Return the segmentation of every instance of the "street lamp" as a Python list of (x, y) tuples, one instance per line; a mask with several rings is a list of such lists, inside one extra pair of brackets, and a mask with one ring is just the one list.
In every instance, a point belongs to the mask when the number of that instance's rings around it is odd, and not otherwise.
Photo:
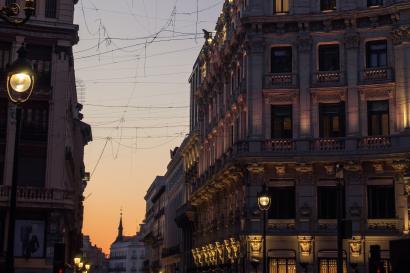
[(25, 18), (21, 18), (17, 17), (20, 13), (21, 9), (19, 5), (17, 3), (13, 3), (7, 6), (0, 8), (0, 18), (9, 23), (9, 24), (16, 25), (16, 26), (25, 24), (35, 12), (35, 1), (33, 0), (25, 0), (25, 4), (23, 9), (25, 14)]
[(344, 186), (343, 182), (344, 176), (344, 168), (342, 164), (337, 164), (336, 167), (337, 189), (337, 273), (343, 273), (343, 229), (342, 229), (344, 213), (343, 198), (343, 190)]
[(79, 257), (75, 257), (74, 260), (74, 265), (73, 270), (74, 268), (74, 273), (89, 273), (90, 271), (91, 265), (87, 263), (86, 263)]
[(8, 70), (7, 77), (6, 88), (10, 101), (16, 106), (16, 125), (14, 149), (13, 171), (10, 198), (10, 204), (8, 226), (8, 235), (6, 261), (6, 268), (8, 273), (14, 273), (14, 243), (15, 225), (16, 203), (18, 169), (18, 153), (20, 129), (21, 117), (21, 104), (28, 100), (33, 90), (35, 79), (35, 74), (32, 66), (29, 60), (26, 59), (26, 52), (24, 47), (21, 47), (18, 51), (18, 59), (12, 64)]
[(269, 210), (271, 203), (271, 198), (268, 193), (267, 191), (266, 184), (264, 184), (262, 190), (263, 191), (258, 194), (258, 204), (259, 208), (263, 213), (263, 273), (267, 273), (267, 268), (266, 249), (266, 215), (268, 210)]

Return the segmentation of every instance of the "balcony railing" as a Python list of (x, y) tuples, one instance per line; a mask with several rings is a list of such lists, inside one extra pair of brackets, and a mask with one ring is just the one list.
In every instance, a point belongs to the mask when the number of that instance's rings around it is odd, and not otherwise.
[(325, 84), (333, 84), (337, 83), (340, 84), (344, 83), (344, 73), (341, 71), (319, 71), (321, 72), (317, 72), (314, 80), (316, 84), (320, 84), (318, 85)]
[(345, 150), (345, 139), (341, 138), (319, 138), (321, 139), (316, 139), (311, 142), (311, 151), (329, 152), (336, 151), (341, 151)]
[(264, 88), (270, 89), (281, 88), (295, 88), (297, 85), (297, 76), (296, 74), (288, 73), (273, 73), (265, 75), (264, 84)]
[(374, 68), (367, 68), (363, 70), (361, 77), (362, 82), (381, 82), (392, 81), (394, 77), (392, 68), (384, 67), (378, 67)]
[(369, 137), (365, 137), (361, 139), (358, 143), (358, 148), (362, 150), (375, 150), (386, 149), (391, 147), (391, 137), (387, 136), (371, 136)]
[(290, 152), (295, 150), (295, 148), (294, 141), (291, 139), (273, 139), (271, 140), (267, 140), (265, 143), (265, 150), (269, 151), (280, 152)]
[[(47, 204), (51, 203), (56, 204), (58, 203), (64, 205), (68, 205), (72, 206), (74, 205), (73, 201), (73, 197), (71, 192), (61, 190), (40, 188), (28, 187), (18, 187), (17, 192), (17, 200), (20, 202), (34, 202), (40, 204), (42, 203)], [(0, 202), (4, 201), (8, 201), (10, 196), (11, 186), (0, 186)]]

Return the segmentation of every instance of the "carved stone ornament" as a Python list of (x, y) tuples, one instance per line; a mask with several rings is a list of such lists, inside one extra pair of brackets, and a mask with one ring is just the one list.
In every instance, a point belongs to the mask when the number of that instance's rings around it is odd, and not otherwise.
[(233, 257), (231, 245), (230, 240), (224, 240), (225, 250), (226, 250), (227, 258), (232, 261), (233, 261)]
[(344, 169), (351, 172), (357, 172), (362, 171), (362, 166), (359, 162), (355, 162), (351, 161), (344, 165)]
[(310, 35), (306, 32), (301, 32), (299, 36), (297, 42), (298, 46), (300, 51), (303, 52), (307, 53), (311, 51), (312, 45), (312, 39)]
[(310, 218), (312, 211), (312, 210), (305, 202), (304, 204), (299, 210), (300, 216), (303, 218)]
[(275, 166), (275, 170), (277, 175), (280, 176), (284, 176), (286, 173), (286, 167), (284, 166)]
[(299, 237), (299, 247), (301, 256), (305, 256), (303, 257), (309, 256), (311, 255), (313, 246), (313, 242), (312, 244), (313, 238), (310, 236), (302, 236), (304, 237)]
[(295, 168), (297, 172), (302, 174), (311, 173), (313, 172), (313, 166), (309, 164), (300, 164), (295, 167)]
[(409, 41), (410, 39), (410, 25), (402, 25), (400, 26), (399, 26), (392, 31), (392, 39), (394, 44), (397, 45), (401, 44), (402, 42)]
[(356, 257), (354, 258), (360, 257), (362, 250), (362, 243), (360, 239), (356, 239), (358, 240), (351, 241), (349, 244), (349, 246), (351, 257)]
[(384, 168), (383, 163), (373, 163), (372, 165), (374, 169), (375, 173), (382, 173), (384, 172)]
[(392, 168), (396, 171), (401, 173), (405, 172), (408, 168), (409, 167), (408, 162), (402, 161), (394, 161), (391, 166), (392, 166)]
[(345, 46), (347, 49), (351, 49), (358, 48), (360, 43), (360, 36), (358, 32), (354, 31), (348, 31), (345, 36)]
[(217, 256), (220, 263), (223, 264), (224, 262), (224, 245), (219, 242), (215, 242), (215, 247), (217, 252)]
[(349, 208), (349, 212), (352, 217), (360, 217), (361, 215), (361, 207), (356, 203), (355, 203)]
[(327, 175), (331, 175), (335, 174), (335, 165), (325, 165), (324, 167)]
[(253, 174), (262, 174), (264, 171), (264, 167), (261, 165), (254, 163), (255, 164), (251, 164), (247, 166), (247, 170)]
[(407, 184), (404, 185), (404, 191), (407, 196), (410, 196), (410, 185), (407, 181)]
[(235, 259), (239, 258), (240, 250), (240, 242), (233, 238), (230, 238), (232, 251), (233, 251), (233, 258)]
[(261, 236), (250, 236), (248, 239), (250, 256), (251, 258), (254, 257), (259, 257), (261, 256), (262, 244), (262, 240)]

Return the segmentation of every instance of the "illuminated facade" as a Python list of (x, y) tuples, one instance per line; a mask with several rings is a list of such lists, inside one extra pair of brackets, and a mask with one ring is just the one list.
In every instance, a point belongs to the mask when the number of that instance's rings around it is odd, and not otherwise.
[(263, 184), (267, 184), (272, 201), (267, 224), (267, 251), (270, 273), (321, 272), (336, 272), (336, 164), (341, 163), (344, 167), (344, 199), (345, 217), (353, 222), (353, 238), (344, 241), (345, 272), (367, 272), (370, 245), (380, 245), (386, 270), (389, 266), (389, 241), (409, 235), (409, 183), (407, 175), (410, 146), (410, 53), (410, 1), (270, 0), (226, 0), (214, 33), (205, 33), (206, 41), (194, 66), (191, 78), (191, 132), (183, 151), (189, 200), (178, 212), (178, 218), (184, 228), (184, 235), (193, 238), (183, 251), (190, 254), (191, 260), (186, 260), (182, 272), (217, 270), (240, 272), (254, 272), (262, 269), (262, 223), (256, 197)]
[[(80, 254), (82, 242), (83, 204), (83, 193), (89, 177), (83, 164), (84, 147), (92, 138), (90, 126), (82, 121), (82, 105), (78, 103), (76, 87), (72, 46), (78, 42), (78, 26), (73, 24), (75, 0), (37, 0), (34, 16), (24, 26), (14, 27), (0, 20), (0, 75), (2, 80), (0, 90), (0, 272), (4, 272), (2, 266), (7, 248), (9, 202), (13, 168), (15, 129), (15, 109), (8, 101), (4, 83), (6, 68), (17, 56), (16, 52), (24, 44), (27, 50), (27, 57), (31, 60), (37, 76), (37, 82), (30, 100), (23, 105), (20, 136), (16, 223), (14, 243), (15, 268), (17, 273), (23, 272), (48, 273), (53, 271), (54, 243), (64, 243), (66, 263), (71, 263), (73, 256)], [(1, 0), (0, 6), (14, 2)]]

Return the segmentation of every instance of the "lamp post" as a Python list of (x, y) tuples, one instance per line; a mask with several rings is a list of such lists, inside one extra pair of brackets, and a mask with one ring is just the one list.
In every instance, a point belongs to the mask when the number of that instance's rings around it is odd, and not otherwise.
[(15, 115), (16, 123), (13, 166), (11, 190), (10, 195), (10, 207), (8, 217), (8, 235), (7, 242), (6, 265), (6, 272), (10, 273), (14, 273), (14, 248), (16, 203), (18, 168), (18, 153), (20, 129), (21, 113), (21, 104), (28, 100), (33, 90), (35, 82), (35, 74), (30, 61), (26, 59), (26, 51), (24, 47), (21, 47), (18, 51), (18, 59), (9, 67), (7, 75), (7, 84), (6, 89), (10, 100), (15, 106), (16, 111)]
[(343, 192), (344, 184), (343, 186), (344, 172), (343, 173), (344, 168), (342, 164), (337, 164), (336, 167), (337, 189), (337, 273), (343, 273), (343, 238), (342, 229), (344, 213), (343, 198)]
[(7, 22), (8, 23), (17, 26), (25, 24), (35, 12), (35, 1), (33, 0), (25, 0), (25, 4), (23, 9), (25, 14), (25, 18), (21, 18), (17, 17), (20, 13), (21, 9), (19, 5), (17, 3), (13, 3), (7, 6), (0, 8), (0, 18)]
[(80, 257), (75, 257), (74, 260), (74, 273), (89, 273), (90, 271), (91, 265), (89, 263), (85, 263)]
[(271, 198), (268, 193), (267, 191), (266, 184), (264, 184), (262, 188), (262, 193), (261, 191), (258, 195), (258, 205), (263, 214), (263, 273), (267, 273), (266, 243), (266, 216), (271, 204)]

